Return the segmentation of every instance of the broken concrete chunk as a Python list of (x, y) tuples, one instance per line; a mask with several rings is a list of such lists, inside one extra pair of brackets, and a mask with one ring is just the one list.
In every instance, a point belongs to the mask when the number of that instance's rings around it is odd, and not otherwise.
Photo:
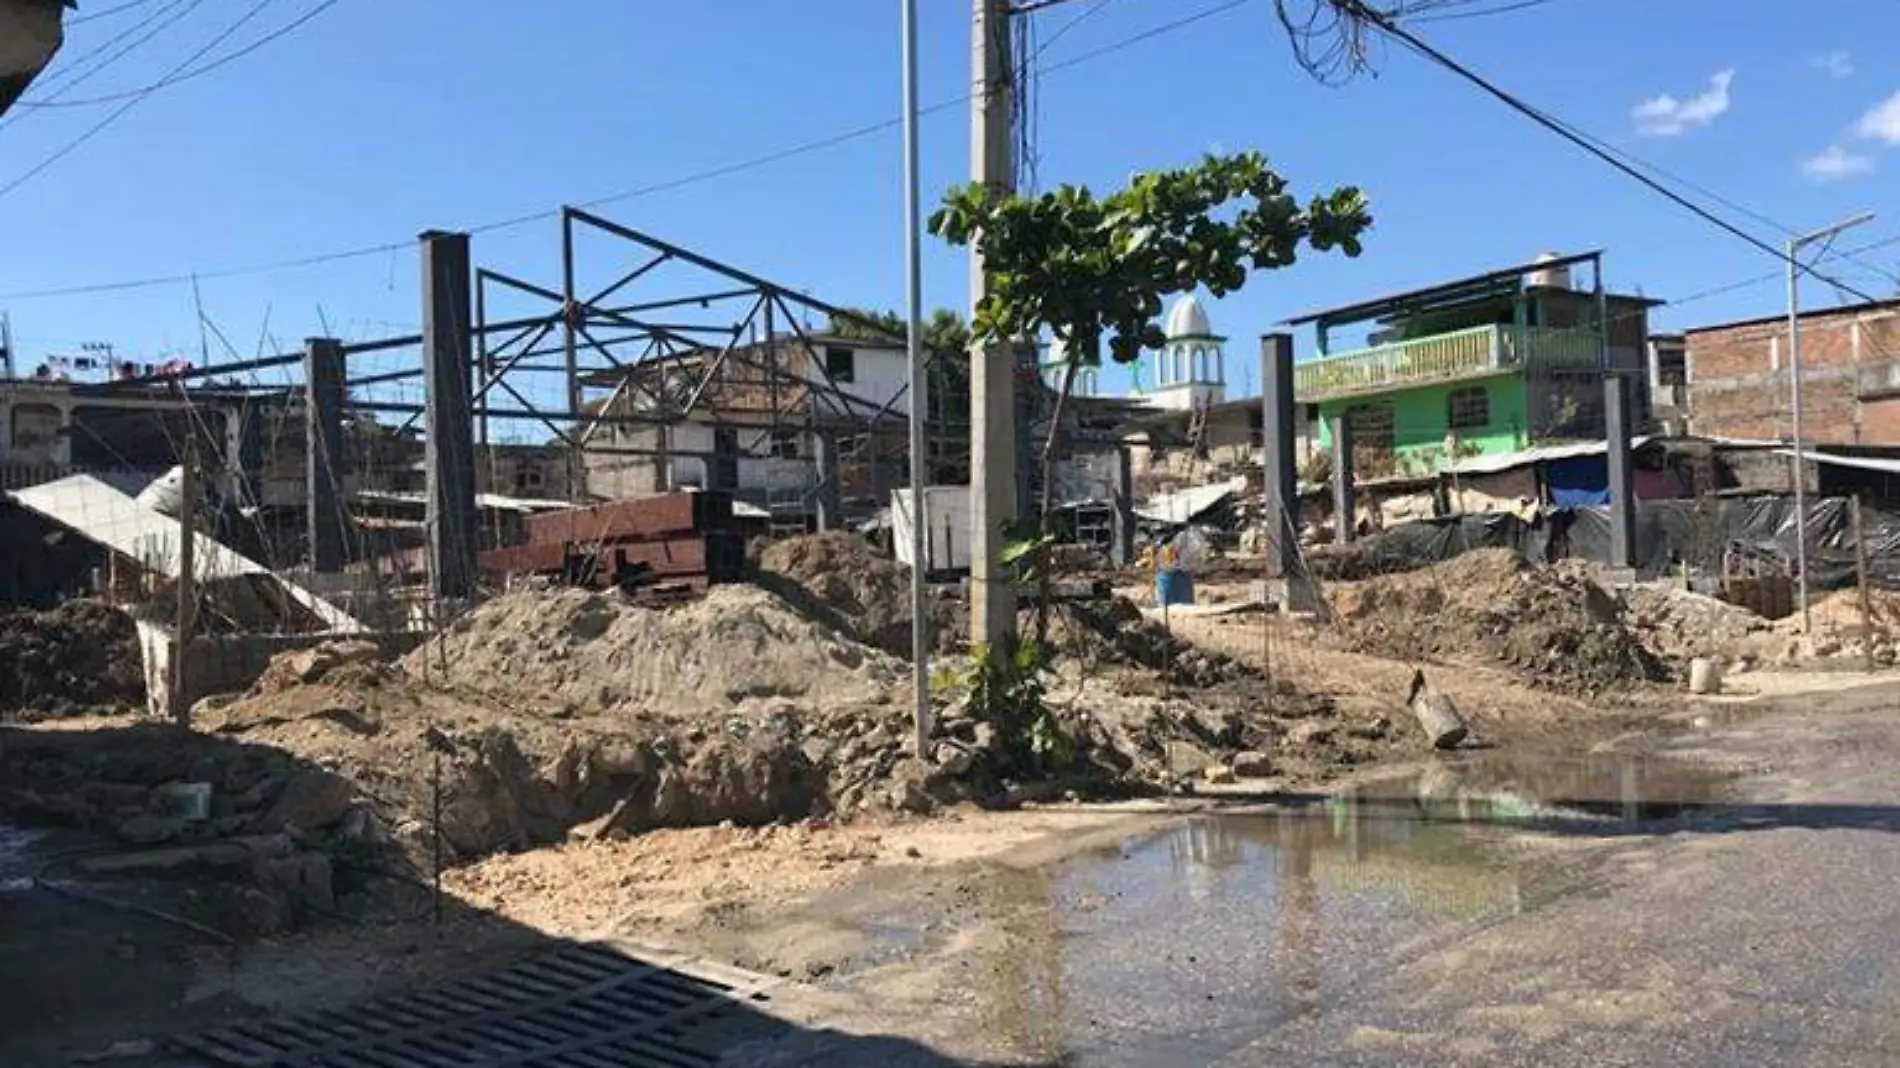
[(968, 773), (974, 765), (974, 757), (972, 753), (960, 746), (947, 743), (940, 743), (935, 747), (934, 760), (938, 767), (944, 774), (954, 777), (960, 777)]
[(1233, 769), (1223, 765), (1216, 764), (1208, 767), (1202, 772), (1204, 780), (1210, 784), (1222, 785), (1231, 784), (1236, 781), (1236, 774)]
[(1236, 754), (1231, 763), (1232, 772), (1237, 776), (1244, 778), (1266, 778), (1275, 774), (1271, 758), (1265, 753), (1254, 751), (1244, 751)]
[(342, 819), (352, 806), (355, 792), (351, 783), (336, 775), (322, 771), (305, 771), (297, 774), (288, 781), (263, 822), (272, 830), (294, 827), (301, 830), (314, 830), (327, 827)]

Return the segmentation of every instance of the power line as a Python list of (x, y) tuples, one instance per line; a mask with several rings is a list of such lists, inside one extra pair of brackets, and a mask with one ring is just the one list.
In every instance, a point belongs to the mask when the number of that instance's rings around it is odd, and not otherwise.
[(1363, 19), (1435, 63), (1457, 75), (1513, 109), (1713, 226), (1751, 245), (1784, 263), (1794, 263), (1796, 268), (1870, 302), (1876, 298), (1790, 259), (1786, 253), (1655, 180), (1557, 119), (1500, 88), (1369, 7), (1361, 0), (1333, 0), (1348, 16)]
[(1558, 0), (1516, 0), (1516, 2), (1470, 11), (1454, 11), (1438, 14), (1430, 14), (1415, 16), (1407, 20), (1413, 24), (1450, 21), (1504, 14), (1546, 5)]
[[(150, 90), (125, 101), (99, 122), (28, 170), (0, 188), (0, 199), (5, 197), (85, 144), (150, 96)], [(194, 63), (226, 40), (276, 0), (260, 0), (246, 14), (165, 75), (169, 78)]]
[[(894, 117), (829, 136), (674, 178), (623, 190), (576, 204), (584, 208), (596, 208), (733, 175), (869, 137), (901, 126), (902, 117)], [(413, 247), (413, 240), (402, 240), (259, 264), (195, 273), (199, 280), (215, 280), (303, 268), (403, 251)], [(1044, 68), (1044, 73), (1053, 73), (1100, 59), (1183, 29), (1245, 5), (1250, 0), (1227, 0), (1201, 11), (1165, 22), (1127, 38), (1081, 53)], [(0, 294), (0, 300), (28, 300), (126, 291), (190, 283), (194, 273), (184, 273)], [(561, 211), (553, 208), (464, 228), (471, 234), (484, 234), (557, 218)], [(968, 104), (974, 94), (967, 92), (920, 109), (921, 115), (932, 115)]]
[(116, 6), (69, 19), (65, 23), (68, 27), (86, 23), (114, 15), (143, 6), (153, 0), (127, 0), (129, 1)]
[(323, 0), (318, 5), (292, 21), (233, 52), (202, 65), (139, 88), (78, 100), (60, 100), (53, 98), (16, 101), (15, 107), (28, 109), (73, 108), (101, 105), (151, 93), (202, 76), (247, 56), (297, 30), (336, 4), (341, 0)]
[[(191, 13), (204, 0), (170, 0), (162, 7), (97, 46), (48, 72), (40, 81), (39, 88), (56, 96), (81, 83), (134, 51)], [(80, 73), (89, 62), (154, 25), (158, 25), (117, 52), (105, 58), (90, 70)], [(184, 9), (168, 21), (161, 20), (182, 5)], [(55, 90), (52, 85), (63, 80), (68, 83)]]

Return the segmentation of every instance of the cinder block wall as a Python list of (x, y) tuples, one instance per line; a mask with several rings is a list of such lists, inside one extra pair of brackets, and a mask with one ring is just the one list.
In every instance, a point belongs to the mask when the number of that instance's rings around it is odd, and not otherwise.
[[(1804, 436), (1811, 442), (1830, 444), (1900, 444), (1900, 310), (1882, 309), (1803, 318), (1801, 325)], [(1687, 332), (1689, 428), (1695, 434), (1749, 439), (1781, 439), (1791, 436), (1788, 330), (1784, 319)]]

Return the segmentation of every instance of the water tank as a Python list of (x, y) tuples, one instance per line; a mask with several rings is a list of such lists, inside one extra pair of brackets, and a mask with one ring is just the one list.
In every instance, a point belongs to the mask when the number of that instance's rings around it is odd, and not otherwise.
[[(1571, 288), (1571, 275), (1568, 265), (1559, 265), (1551, 266), (1539, 266), (1527, 276), (1527, 284), (1532, 287), (1567, 289)], [(1540, 265), (1555, 264), (1561, 257), (1555, 252), (1547, 252), (1538, 256), (1535, 262)]]

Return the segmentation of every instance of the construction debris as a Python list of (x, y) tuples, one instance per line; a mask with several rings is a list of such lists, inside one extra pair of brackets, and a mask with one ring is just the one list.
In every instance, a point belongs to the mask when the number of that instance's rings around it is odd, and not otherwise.
[(1359, 651), (1405, 660), (1473, 659), (1508, 667), (1534, 684), (1589, 696), (1668, 676), (1666, 667), (1631, 633), (1617, 598), (1594, 582), (1584, 565), (1530, 566), (1508, 549), (1483, 549), (1418, 571), (1336, 586), (1328, 592), (1345, 641)]
[(144, 677), (136, 631), (130, 616), (99, 601), (78, 599), (47, 612), (16, 612), (0, 614), (0, 719), (51, 717), (137, 707), (144, 703)]
[[(769, 543), (759, 555), (753, 580), (810, 615), (887, 653), (908, 659), (912, 650), (910, 569), (877, 552), (869, 542), (851, 533), (831, 532), (787, 538)], [(963, 644), (967, 628), (967, 610), (946, 591), (932, 591), (927, 619), (931, 647), (940, 652), (953, 652)]]
[(1407, 702), (1432, 747), (1443, 750), (1455, 748), (1464, 741), (1468, 734), (1468, 727), (1450, 698), (1431, 688), (1422, 670), (1414, 673)]

